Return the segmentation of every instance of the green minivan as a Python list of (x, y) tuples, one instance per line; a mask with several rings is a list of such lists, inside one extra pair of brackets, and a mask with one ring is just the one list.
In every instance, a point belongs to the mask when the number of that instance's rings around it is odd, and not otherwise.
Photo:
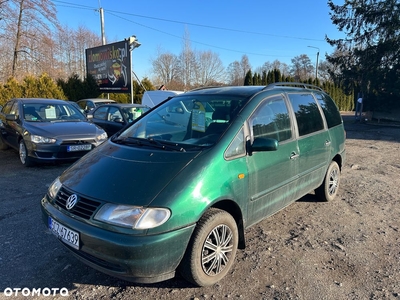
[(81, 261), (107, 274), (133, 282), (150, 283), (166, 280), (175, 276), (177, 270), (186, 279), (196, 285), (203, 286), (212, 285), (226, 276), (234, 263), (237, 250), (245, 248), (245, 230), (309, 193), (315, 191), (315, 196), (323, 201), (333, 200), (338, 191), (341, 169), (345, 160), (345, 133), (342, 118), (333, 100), (318, 87), (299, 83), (277, 83), (267, 86), (207, 87), (180, 94), (166, 100), (138, 118), (128, 127), (116, 134), (72, 165), (52, 183), (41, 202), (44, 222), (51, 232)]

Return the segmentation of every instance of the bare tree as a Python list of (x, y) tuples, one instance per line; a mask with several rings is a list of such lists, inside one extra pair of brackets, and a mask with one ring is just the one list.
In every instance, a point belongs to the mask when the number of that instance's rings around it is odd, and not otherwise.
[(195, 85), (198, 86), (205, 86), (223, 81), (224, 77), (224, 68), (221, 60), (217, 54), (211, 51), (206, 51), (202, 52), (198, 52), (197, 59), (196, 58), (197, 63), (197, 67), (195, 71), (196, 76), (196, 80)]
[(241, 71), (244, 79), (246, 75), (249, 70), (251, 70), (251, 67), (248, 56), (247, 55), (243, 55), (240, 62)]
[(314, 68), (309, 57), (305, 54), (301, 54), (303, 55), (297, 56), (291, 60), (292, 64), (291, 72), (293, 77), (297, 80), (300, 81), (304, 81), (308, 79), (313, 76)]
[(179, 60), (177, 56), (171, 53), (162, 53), (158, 49), (158, 55), (156, 59), (152, 60), (152, 64), (153, 72), (157, 78), (159, 80), (169, 88), (171, 89), (171, 83), (178, 81), (179, 65)]
[(196, 59), (195, 54), (191, 47), (190, 35), (186, 28), (185, 30), (183, 49), (179, 57), (179, 72), (180, 78), (184, 85), (184, 89), (186, 90), (190, 89), (193, 84), (194, 76), (194, 71), (196, 68)]
[(10, 0), (10, 13), (9, 18), (13, 21), (8, 24), (7, 29), (10, 35), (8, 37), (13, 43), (14, 47), (13, 52), (13, 58), (11, 75), (15, 77), (17, 73), (18, 66), (20, 59), (30, 61), (37, 62), (40, 55), (36, 55), (42, 36), (51, 35), (51, 31), (49, 24), (57, 26), (56, 10), (53, 1), (49, 0)]
[(261, 74), (264, 72), (268, 73), (269, 71), (278, 70), (280, 71), (282, 75), (288, 75), (290, 72), (289, 68), (287, 64), (282, 62), (278, 60), (274, 60), (272, 63), (268, 61), (266, 62), (260, 67), (255, 70), (255, 72)]
[(243, 85), (244, 83), (244, 78), (242, 74), (242, 70), (241, 69), (240, 64), (238, 61), (234, 61), (228, 65), (227, 70), (228, 83), (231, 85), (237, 85), (235, 86)]
[(329, 71), (335, 67), (332, 65), (327, 61), (321, 61), (318, 66), (318, 79), (323, 82), (332, 81), (333, 81), (333, 79)]

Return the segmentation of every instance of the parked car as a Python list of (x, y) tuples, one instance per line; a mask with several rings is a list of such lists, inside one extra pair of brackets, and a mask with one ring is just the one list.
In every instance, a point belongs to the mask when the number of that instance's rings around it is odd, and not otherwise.
[(104, 104), (116, 103), (116, 101), (109, 99), (96, 98), (93, 98), (89, 99), (83, 99), (76, 102), (82, 110), (84, 114), (87, 114), (97, 107)]
[(81, 157), (108, 138), (106, 132), (96, 125), (88, 121), (84, 115), (74, 106), (67, 101), (62, 100), (50, 99), (17, 98), (8, 101), (1, 110), (0, 115), (0, 149), (4, 150), (10, 147), (18, 150), (21, 163), (26, 166), (30, 166), (37, 162), (49, 162), (75, 160)]
[[(188, 281), (200, 286), (213, 285), (228, 274), (234, 262), (237, 249), (245, 248), (245, 229), (274, 214), (308, 193), (315, 191), (316, 197), (325, 201), (334, 199), (338, 191), (341, 169), (345, 161), (345, 132), (341, 116), (333, 100), (319, 88), (303, 84), (281, 83), (265, 87), (247, 86), (205, 88), (178, 95), (154, 108), (72, 166), (53, 182), (41, 203), (44, 224), (78, 259), (100, 271), (129, 281), (150, 283), (172, 278), (178, 270)], [(191, 114), (185, 127), (171, 117), (168, 121), (162, 114), (182, 102)]]
[(87, 116), (89, 120), (101, 127), (107, 132), (108, 136), (110, 136), (114, 134), (123, 128), (128, 124), (132, 122), (137, 118), (150, 109), (149, 107), (138, 104), (125, 104), (115, 103), (113, 104), (105, 104), (98, 107), (88, 114)]

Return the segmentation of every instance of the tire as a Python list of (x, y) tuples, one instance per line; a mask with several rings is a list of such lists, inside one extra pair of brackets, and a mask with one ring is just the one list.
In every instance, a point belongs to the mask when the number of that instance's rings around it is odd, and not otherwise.
[(339, 188), (340, 180), (340, 169), (338, 164), (334, 161), (332, 161), (328, 168), (323, 182), (315, 191), (317, 197), (322, 201), (332, 201), (336, 196)]
[(238, 244), (238, 231), (236, 222), (230, 214), (220, 209), (212, 208), (205, 213), (199, 221), (180, 265), (180, 273), (185, 279), (194, 284), (200, 286), (209, 286), (214, 284), (223, 278), (229, 271), (234, 263)]
[(0, 133), (0, 150), (7, 150), (9, 147), (4, 141)]
[(28, 167), (32, 166), (34, 164), (32, 160), (33, 159), (28, 156), (28, 151), (24, 142), (22, 138), (19, 143), (19, 155), (21, 163), (25, 166)]

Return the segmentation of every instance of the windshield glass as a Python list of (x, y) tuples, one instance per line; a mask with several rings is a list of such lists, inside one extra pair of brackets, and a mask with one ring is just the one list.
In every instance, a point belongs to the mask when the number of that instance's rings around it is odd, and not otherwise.
[(33, 103), (23, 104), (23, 116), (26, 121), (35, 122), (43, 122), (66, 121), (82, 121), (86, 120), (85, 116), (74, 106), (65, 101), (65, 104), (58, 104), (50, 103), (52, 104), (38, 103)]
[(208, 147), (214, 145), (225, 131), (237, 114), (244, 102), (242, 98), (232, 96), (214, 95), (180, 95), (171, 99), (147, 114), (141, 119), (113, 139), (117, 141), (137, 139), (143, 139), (171, 144), (178, 145), (186, 150), (191, 147)]

